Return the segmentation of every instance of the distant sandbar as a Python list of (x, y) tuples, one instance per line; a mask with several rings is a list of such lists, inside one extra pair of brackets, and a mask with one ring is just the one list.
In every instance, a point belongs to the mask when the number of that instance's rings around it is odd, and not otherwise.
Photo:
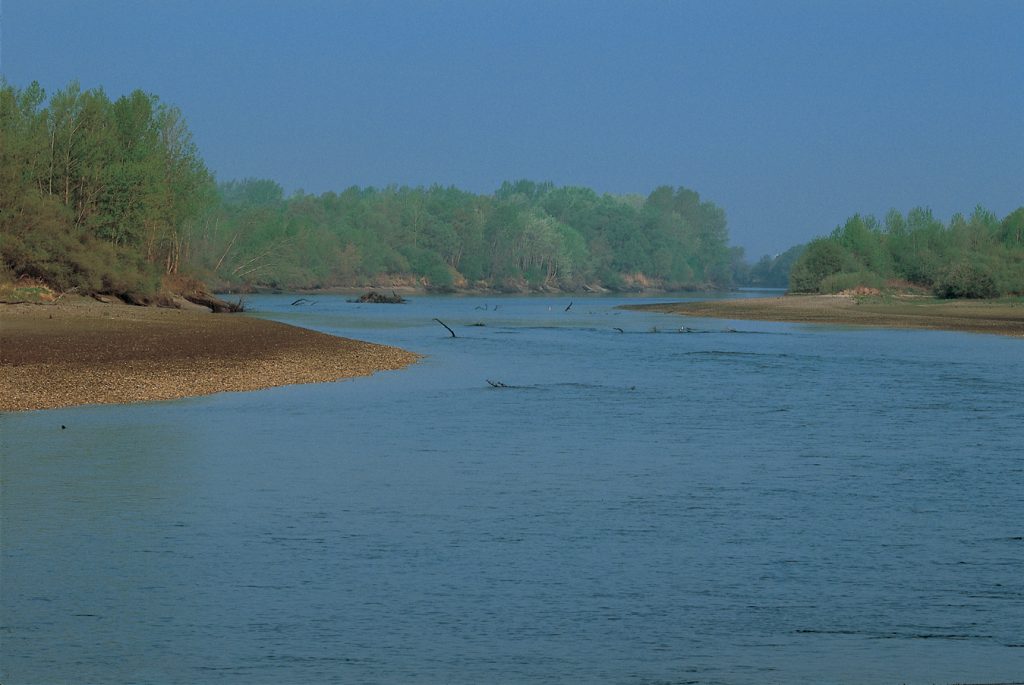
[(628, 305), (627, 308), (651, 310), (696, 317), (842, 325), (856, 325), (893, 328), (933, 329), (1017, 336), (1024, 336), (1024, 304), (1003, 301), (955, 300), (936, 300), (929, 298), (861, 298), (843, 295), (790, 296), (771, 298), (717, 300), (647, 305)]

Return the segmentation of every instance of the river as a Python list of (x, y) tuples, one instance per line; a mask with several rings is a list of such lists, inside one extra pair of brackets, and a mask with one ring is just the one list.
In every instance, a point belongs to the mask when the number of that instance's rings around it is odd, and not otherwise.
[(100, 406), (0, 415), (2, 514), (0, 572), (0, 681), (7, 685), (69, 683), (940, 683), (1024, 680), (1024, 342), (995, 336), (696, 319), (618, 309), (624, 298), (414, 297), (406, 305), (356, 305), (339, 296), (310, 296), (316, 304), (292, 306), (293, 296), (249, 297), (252, 315), (405, 348), (427, 356), (410, 369), (347, 381), (125, 406)]

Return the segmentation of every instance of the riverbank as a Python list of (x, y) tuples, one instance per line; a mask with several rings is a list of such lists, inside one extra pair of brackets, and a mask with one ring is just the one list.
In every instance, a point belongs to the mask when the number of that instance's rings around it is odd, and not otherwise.
[(648, 279), (640, 280), (633, 279), (615, 290), (596, 283), (584, 284), (576, 288), (566, 289), (541, 284), (532, 286), (524, 281), (500, 284), (487, 284), (480, 281), (476, 284), (437, 288), (404, 282), (396, 285), (334, 286), (315, 288), (290, 287), (285, 289), (260, 287), (234, 288), (223, 286), (216, 289), (232, 296), (243, 297), (250, 294), (294, 294), (312, 297), (319, 295), (338, 295), (354, 297), (373, 292), (383, 295), (393, 294), (412, 297), (438, 295), (477, 296), (603, 296), (657, 296), (724, 292), (709, 285), (686, 288), (666, 288)]
[(645, 309), (696, 317), (841, 325), (854, 325), (893, 328), (948, 330), (1024, 337), (1024, 304), (1004, 301), (956, 300), (937, 300), (929, 298), (863, 298), (841, 295), (809, 295), (751, 299), (717, 300), (649, 305), (629, 305), (625, 308)]
[(419, 356), (401, 349), (343, 338), (238, 314), (212, 314), (202, 308), (170, 309), (101, 303), (91, 299), (68, 297), (57, 303), (0, 305), (0, 411), (45, 409), (88, 404), (126, 403), (171, 399), (230, 391), (245, 391), (299, 383), (327, 382), (402, 368), (416, 361)]

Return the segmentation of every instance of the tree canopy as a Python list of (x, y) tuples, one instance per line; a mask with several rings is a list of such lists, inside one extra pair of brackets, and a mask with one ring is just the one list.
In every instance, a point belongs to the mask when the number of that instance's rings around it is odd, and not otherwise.
[(440, 290), (459, 288), (569, 290), (602, 287), (614, 290), (727, 288), (735, 284), (778, 287), (787, 283), (794, 292), (835, 292), (859, 286), (879, 287), (889, 283), (921, 286), (945, 297), (982, 297), (1024, 293), (1024, 206), (1001, 218), (980, 206), (943, 224), (926, 208), (889, 212), (883, 219), (857, 214), (826, 236), (748, 266), (739, 247), (730, 247), (725, 212), (690, 188), (663, 185), (644, 196), (600, 194), (588, 188), (525, 180), (507, 181), (491, 194), (476, 194), (448, 186), (355, 187), (313, 196), (299, 191), (288, 196), (275, 180), (247, 179), (216, 183), (201, 158), (180, 110), (138, 90), (112, 101), (102, 89), (84, 90), (75, 82), (47, 97), (37, 83), (22, 89), (0, 82), (0, 280), (28, 276), (64, 290), (152, 295), (166, 274), (188, 274), (222, 288), (300, 288), (409, 284)]
[(137, 91), (112, 102), (101, 89), (83, 91), (76, 82), (57, 92), (47, 102), (44, 91), (35, 83), (22, 90), (0, 83), (0, 254), (6, 275), (31, 275), (64, 290), (77, 287), (85, 292), (154, 292), (161, 273), (176, 273), (188, 260), (188, 236), (196, 221), (212, 200), (212, 178), (201, 161), (179, 109), (161, 103), (156, 96)]
[(491, 195), (477, 195), (450, 186), (365, 188), (356, 187), (317, 196), (299, 193), (287, 198), (273, 181), (250, 179), (218, 185), (220, 201), (205, 219), (195, 265), (210, 280), (233, 286), (241, 282), (263, 286), (308, 288), (402, 281), (440, 289), (470, 287), (575, 289), (591, 284), (620, 290), (653, 283), (669, 288), (730, 286), (731, 267), (724, 211), (685, 188), (658, 187), (647, 199), (598, 194), (585, 187), (562, 187), (525, 180), (505, 183)]
[(836, 292), (860, 286), (877, 287), (893, 282), (928, 288), (941, 297), (989, 297), (1024, 293), (1024, 207), (1016, 209), (1001, 220), (979, 205), (968, 217), (956, 213), (946, 226), (926, 208), (916, 208), (904, 215), (895, 210), (890, 211), (882, 222), (871, 216), (854, 215), (830, 234), (810, 242), (792, 267), (789, 284), (792, 292)]
[(298, 192), (288, 196), (273, 180), (253, 179), (215, 183), (200, 156), (180, 111), (139, 90), (112, 101), (101, 89), (82, 90), (76, 82), (48, 97), (36, 83), (22, 90), (0, 82), (0, 277), (32, 276), (65, 291), (153, 294), (165, 274), (193, 274), (221, 288), (271, 287), (283, 289), (406, 283), (434, 288), (567, 289), (601, 286), (613, 289), (668, 288), (723, 288), (731, 285), (737, 249), (730, 250), (724, 210), (684, 187), (659, 186), (648, 197), (600, 195), (590, 189), (524, 180), (506, 182), (491, 195), (474, 194), (450, 186), (362, 188), (312, 195)]

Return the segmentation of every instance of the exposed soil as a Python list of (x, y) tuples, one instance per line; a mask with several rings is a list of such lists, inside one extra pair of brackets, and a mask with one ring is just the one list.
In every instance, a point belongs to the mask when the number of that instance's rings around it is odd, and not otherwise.
[(748, 299), (706, 301), (649, 305), (630, 305), (626, 308), (646, 309), (697, 317), (758, 320), (841, 325), (858, 325), (893, 328), (914, 328), (948, 330), (1016, 336), (1024, 336), (1024, 304), (1001, 301), (958, 300), (952, 301), (927, 298), (862, 298), (839, 295), (814, 295)]
[(213, 314), (201, 309), (169, 309), (100, 303), (89, 298), (64, 298), (56, 304), (0, 305), (0, 411), (53, 408), (84, 404), (121, 403), (169, 399), (228, 391), (242, 391), (298, 383), (325, 382), (401, 368), (416, 361), (419, 356), (396, 348), (352, 340), (238, 314)]

